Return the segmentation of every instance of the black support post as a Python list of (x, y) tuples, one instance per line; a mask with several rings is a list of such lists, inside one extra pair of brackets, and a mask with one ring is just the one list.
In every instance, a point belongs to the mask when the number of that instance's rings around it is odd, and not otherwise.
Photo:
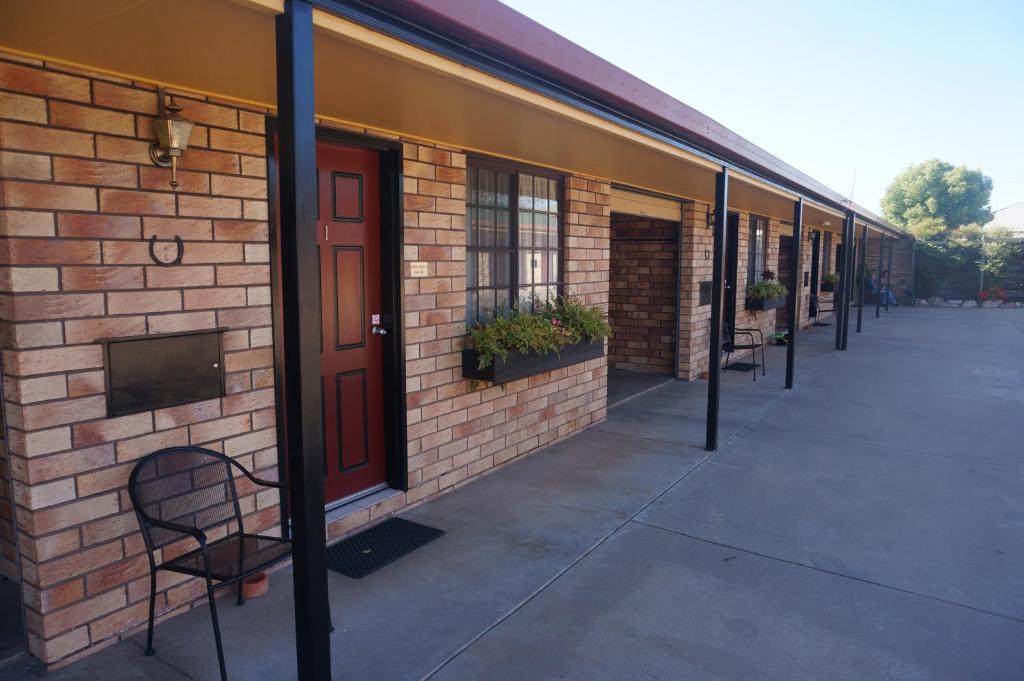
[(878, 267), (877, 276), (877, 285), (878, 293), (876, 297), (876, 302), (875, 317), (879, 318), (880, 314), (881, 304), (882, 273), (883, 263), (884, 249), (887, 238), (883, 233), (880, 238)]
[(794, 203), (792, 246), (789, 254), (790, 292), (787, 302), (788, 339), (787, 344), (787, 358), (785, 380), (785, 389), (792, 389), (794, 382), (795, 358), (795, 349), (797, 333), (799, 328), (799, 321), (802, 275), (802, 259), (801, 255), (802, 241), (803, 199), (799, 198)]
[(835, 334), (835, 350), (842, 350), (843, 326), (843, 316), (845, 309), (845, 300), (848, 283), (845, 265), (851, 245), (847, 239), (847, 220), (844, 218), (841, 236), (842, 242), (843, 257), (838, 267), (839, 280), (834, 288), (833, 297), (834, 316), (836, 325)]
[(862, 230), (862, 237), (859, 251), (860, 255), (859, 276), (859, 285), (857, 291), (858, 302), (857, 325), (856, 332), (861, 334), (862, 328), (863, 312), (865, 301), (865, 287), (866, 263), (868, 236), (868, 225), (865, 223)]
[(849, 243), (849, 248), (844, 246), (844, 275), (845, 281), (842, 304), (844, 310), (842, 327), (841, 350), (847, 350), (851, 301), (854, 283), (854, 258), (856, 249), (855, 242), (855, 214), (848, 211), (846, 223), (846, 235), (843, 243)]
[(716, 451), (718, 442), (719, 396), (721, 372), (722, 324), (722, 312), (726, 243), (726, 227), (728, 216), (728, 169), (724, 167), (716, 176), (713, 243), (711, 325), (709, 356), (706, 428), (706, 451)]
[(889, 244), (888, 253), (888, 262), (886, 282), (886, 287), (890, 293), (886, 297), (886, 311), (889, 311), (889, 298), (895, 296), (892, 287), (892, 272), (893, 250), (895, 243), (895, 239), (891, 239)]
[(330, 648), (330, 621), (327, 582), (319, 352), (320, 305), (319, 259), (316, 235), (316, 140), (314, 99), (312, 3), (308, 0), (286, 0), (283, 14), (276, 16), (277, 84), (279, 127), (279, 170), (282, 314), (284, 351), (286, 438), (293, 549), (293, 580), (298, 678), (304, 681), (328, 681), (331, 675)]

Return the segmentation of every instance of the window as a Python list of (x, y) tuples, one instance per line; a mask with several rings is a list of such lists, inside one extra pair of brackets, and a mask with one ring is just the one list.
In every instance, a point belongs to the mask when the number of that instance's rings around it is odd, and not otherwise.
[(832, 236), (831, 232), (825, 232), (824, 239), (824, 255), (823, 262), (824, 266), (823, 271), (823, 275), (829, 274), (831, 270), (831, 248)]
[(561, 248), (560, 200), (561, 182), (554, 177), (481, 162), (471, 162), (468, 169), (467, 230), (467, 322), (471, 324), (486, 320), (516, 304), (527, 309), (557, 297), (561, 288), (560, 252)]
[(751, 216), (749, 226), (747, 285), (754, 284), (762, 278), (762, 272), (766, 269), (767, 257), (766, 251), (768, 227), (768, 219), (757, 216)]

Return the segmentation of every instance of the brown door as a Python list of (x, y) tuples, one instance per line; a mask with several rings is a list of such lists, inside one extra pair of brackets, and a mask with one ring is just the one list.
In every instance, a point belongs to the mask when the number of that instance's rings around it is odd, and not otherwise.
[(317, 148), (319, 219), (318, 239), (320, 259), (322, 323), (321, 382), (324, 417), (325, 469), (325, 499), (329, 503), (385, 482), (385, 461), (383, 379), (383, 327), (381, 323), (381, 241), (379, 156), (377, 152), (322, 143)]

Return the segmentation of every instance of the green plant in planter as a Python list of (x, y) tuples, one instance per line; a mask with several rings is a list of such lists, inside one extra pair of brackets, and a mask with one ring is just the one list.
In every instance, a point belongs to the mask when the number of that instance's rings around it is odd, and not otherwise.
[(468, 330), (472, 347), (478, 353), (480, 370), (490, 366), (496, 357), (507, 359), (511, 350), (526, 354), (539, 354), (558, 353), (564, 346), (585, 341), (590, 342), (610, 336), (611, 329), (604, 311), (597, 307), (588, 307), (572, 298), (560, 298), (556, 301), (538, 305), (534, 311), (525, 311), (516, 306), (509, 310), (502, 311), (486, 324), (478, 323)]
[(839, 274), (834, 272), (827, 273), (823, 277), (823, 282), (829, 284), (834, 285), (838, 283), (840, 278)]
[(748, 298), (752, 300), (769, 300), (786, 296), (789, 290), (782, 284), (775, 280), (762, 280), (748, 286), (746, 293)]

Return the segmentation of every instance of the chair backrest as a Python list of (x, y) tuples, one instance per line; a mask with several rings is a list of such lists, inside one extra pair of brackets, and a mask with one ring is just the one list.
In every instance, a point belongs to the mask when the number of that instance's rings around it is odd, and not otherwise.
[(235, 462), (221, 453), (200, 447), (187, 446), (163, 449), (149, 454), (137, 463), (130, 475), (128, 489), (147, 547), (151, 551), (188, 536), (175, 530), (157, 526), (151, 520), (173, 523), (202, 531), (222, 525), (234, 519), (238, 523), (237, 531), (242, 531), (242, 519), (232, 469)]

